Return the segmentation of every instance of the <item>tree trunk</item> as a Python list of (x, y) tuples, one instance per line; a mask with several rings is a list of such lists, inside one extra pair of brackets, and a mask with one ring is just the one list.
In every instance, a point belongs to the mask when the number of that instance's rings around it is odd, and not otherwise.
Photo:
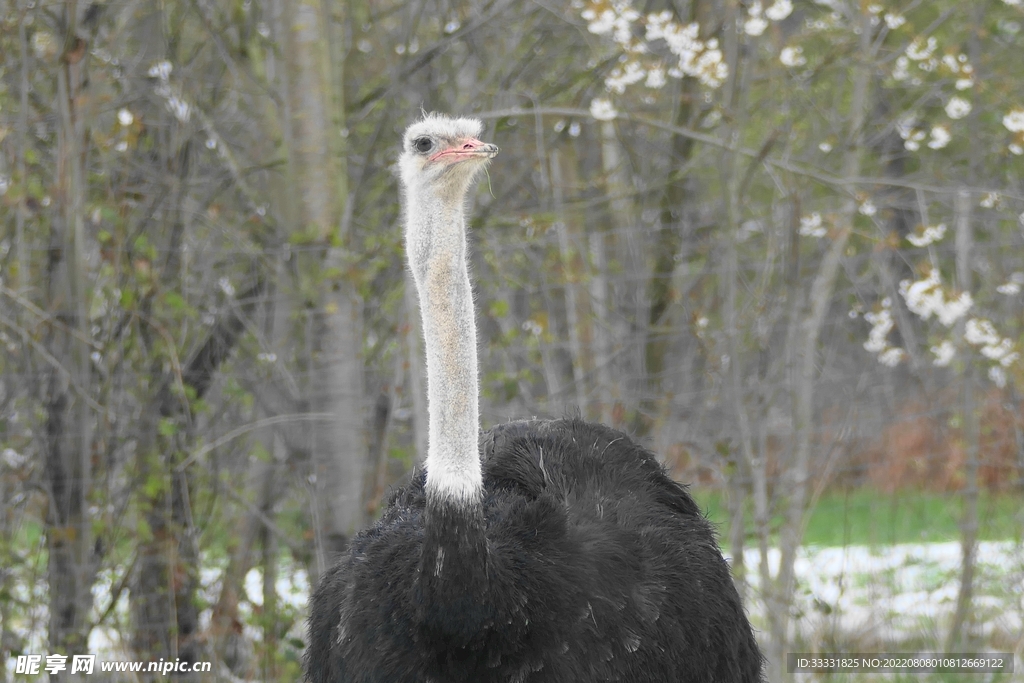
[[(654, 267), (647, 286), (648, 316), (644, 349), (644, 380), (635, 427), (637, 436), (645, 436), (657, 430), (656, 418), (664, 413), (662, 405), (668, 401), (663, 395), (663, 378), (667, 370), (666, 360), (672, 339), (670, 308), (678, 305), (679, 292), (674, 289), (676, 268), (683, 261), (680, 257), (683, 246), (687, 205), (691, 198), (687, 185), (689, 177), (686, 167), (692, 157), (695, 146), (691, 138), (673, 133), (670, 146), (671, 152), (669, 178), (661, 198), (658, 232), (653, 247)], [(682, 127), (688, 126), (693, 110), (692, 103), (697, 94), (697, 83), (692, 79), (685, 79), (681, 85), (674, 118), (675, 126)]]
[[(86, 55), (75, 30), (75, 3), (67, 3), (62, 9), (65, 48), (58, 71), (58, 143), (55, 211), (52, 216), (47, 279), (47, 297), (51, 314), (63, 325), (48, 328), (44, 345), (56, 362), (48, 377), (44, 402), (46, 413), (44, 445), (45, 479), (49, 502), (46, 520), (49, 591), (49, 651), (69, 655), (86, 652), (93, 585), (99, 558), (86, 508), (91, 485), (91, 417), (86, 402), (91, 387), (88, 349), (73, 333), (84, 339), (90, 335), (85, 317), (86, 291), (83, 212), (85, 197), (85, 112), (79, 107), (84, 95)], [(77, 386), (79, 394), (71, 392), (71, 385)]]
[[(611, 286), (610, 231), (625, 227), (617, 221), (625, 218), (621, 200), (613, 200), (611, 208), (602, 224), (602, 228), (590, 231), (589, 236), (592, 276), (590, 280), (590, 297), (595, 324), (594, 344), (597, 408), (595, 412), (597, 420), (606, 425), (614, 426), (615, 405), (621, 397), (613, 370), (615, 347), (614, 340), (620, 331), (614, 321), (614, 305)], [(605, 181), (605, 195), (613, 197), (623, 189), (615, 182), (620, 179), (621, 154), (613, 122), (607, 121), (598, 124), (601, 143), (601, 158), (602, 170)], [(608, 216), (614, 222), (606, 226)]]
[[(789, 495), (780, 532), (780, 561), (778, 574), (773, 588), (774, 606), (768, 604), (768, 610), (775, 616), (768, 653), (770, 680), (783, 680), (788, 629), (795, 584), (794, 564), (801, 541), (808, 496), (810, 462), (814, 429), (814, 407), (818, 341), (830, 306), (844, 251), (850, 235), (858, 208), (857, 201), (851, 197), (843, 207), (839, 228), (824, 256), (809, 291), (808, 309), (797, 322), (793, 385), (795, 441), (793, 459), (787, 473), (786, 490)], [(842, 169), (842, 178), (854, 178), (860, 172), (869, 89), (871, 77), (872, 38), (871, 15), (862, 8), (860, 19), (860, 37), (859, 52), (854, 71), (846, 149)]]
[[(152, 370), (154, 389), (150, 402), (141, 412), (143, 419), (136, 448), (138, 477), (145, 485), (139, 495), (143, 519), (130, 599), (133, 625), (133, 646), (139, 659), (179, 659), (185, 663), (203, 660), (203, 644), (200, 638), (196, 594), (199, 583), (199, 555), (191, 509), (189, 471), (179, 467), (184, 444), (191, 438), (187, 428), (188, 400), (185, 395), (190, 392), (198, 400), (204, 397), (221, 365), (231, 353), (245, 329), (244, 316), (252, 316), (256, 301), (263, 292), (263, 279), (238, 293), (235, 303), (214, 324), (207, 339), (181, 369), (180, 379), (172, 369), (163, 369), (163, 362), (158, 355)], [(169, 263), (166, 271), (175, 272), (174, 263)]]
[[(757, 472), (759, 482), (767, 481), (766, 464), (763, 451), (755, 451), (744, 383), (744, 351), (737, 299), (739, 288), (739, 242), (741, 231), (741, 163), (744, 158), (736, 149), (721, 154), (722, 213), (727, 221), (724, 238), (725, 266), (721, 285), (724, 290), (723, 324), (728, 352), (727, 384), (739, 438), (738, 453), (732, 453), (733, 469), (729, 481), (731, 529), (730, 543), (735, 576), (742, 582), (744, 573), (743, 540), (744, 490), (741, 471)], [(747, 121), (745, 100), (753, 66), (741, 63), (739, 36), (734, 28), (726, 33), (725, 47), (729, 68), (729, 78), (727, 86), (728, 109), (734, 113), (733, 125), (724, 127), (723, 134), (728, 145), (738, 147)], [(762, 591), (767, 604), (770, 596), (768, 584), (762, 584)], [(766, 551), (767, 543), (767, 523), (761, 547)], [(767, 614), (770, 625), (775, 616), (769, 607)], [(756, 509), (767, 518), (766, 505)], [(732, 26), (739, 26), (735, 17), (729, 21)]]
[[(946, 652), (953, 652), (962, 646), (969, 644), (969, 633), (963, 633), (970, 620), (977, 547), (979, 484), (978, 480), (979, 432), (979, 421), (974, 393), (972, 368), (969, 362), (964, 365), (960, 383), (962, 446), (965, 450), (965, 484), (963, 492), (963, 511), (960, 523), (962, 557), (960, 582), (956, 606), (946, 644)], [(962, 189), (956, 194), (954, 209), (956, 228), (955, 243), (957, 286), (961, 292), (971, 292), (971, 254), (973, 239), (971, 223), (972, 196), (968, 190)], [(960, 319), (958, 326), (959, 337), (963, 336), (964, 320)]]
[(551, 179), (554, 208), (557, 218), (556, 229), (558, 237), (571, 361), (575, 402), (580, 411), (587, 411), (593, 367), (590, 350), (592, 333), (589, 307), (584, 286), (586, 278), (586, 269), (580, 216), (565, 205), (565, 188), (574, 186), (566, 177), (567, 172), (574, 178), (574, 169), (564, 167), (572, 164), (572, 160), (565, 160), (560, 150), (556, 148), (550, 152)]
[(344, 124), (343, 77), (340, 45), (331, 30), (331, 13), (342, 6), (329, 0), (303, 0), (283, 5), (287, 29), (284, 33), (287, 77), (286, 81), (289, 125), (290, 190), (298, 202), (293, 215), (293, 229), (305, 231), (310, 239), (325, 247), (322, 255), (303, 253), (293, 257), (294, 295), (311, 304), (307, 367), (310, 376), (308, 391), (311, 411), (333, 414), (333, 419), (312, 429), (317, 549), (311, 580), (315, 583), (316, 577), (347, 545), (349, 539), (362, 523), (364, 506), (363, 491), (368, 461), (365, 434), (362, 352), (362, 312), (354, 281), (345, 275), (345, 245), (349, 235), (339, 234), (347, 190), (344, 142), (341, 133)]

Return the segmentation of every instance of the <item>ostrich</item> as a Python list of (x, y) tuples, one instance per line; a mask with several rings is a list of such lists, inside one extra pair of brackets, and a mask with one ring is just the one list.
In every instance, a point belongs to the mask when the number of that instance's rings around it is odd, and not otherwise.
[(309, 683), (574, 683), (612, 681), (635, 683), (760, 681), (763, 660), (711, 526), (684, 488), (671, 480), (652, 454), (622, 433), (574, 418), (512, 422), (478, 432), (478, 365), (472, 291), (468, 271), (464, 204), (468, 188), (499, 148), (480, 141), (480, 121), (433, 114), (407, 128), (399, 166), (404, 192), (406, 254), (420, 298), (427, 359), (429, 432), (427, 459), (408, 485), (394, 492), (380, 521), (357, 536), (344, 556), (322, 579), (311, 599), (306, 674)]

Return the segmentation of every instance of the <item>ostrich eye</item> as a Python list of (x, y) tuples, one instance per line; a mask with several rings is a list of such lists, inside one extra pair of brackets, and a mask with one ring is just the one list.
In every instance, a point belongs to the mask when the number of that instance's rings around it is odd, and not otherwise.
[(416, 150), (421, 153), (426, 153), (430, 151), (434, 146), (433, 142), (430, 138), (422, 137), (415, 140), (413, 144)]

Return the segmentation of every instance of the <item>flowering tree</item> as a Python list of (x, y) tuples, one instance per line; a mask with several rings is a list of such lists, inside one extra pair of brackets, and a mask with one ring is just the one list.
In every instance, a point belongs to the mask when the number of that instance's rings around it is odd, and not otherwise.
[[(767, 604), (775, 667), (783, 651), (792, 589), (792, 562), (807, 501), (818, 360), (818, 340), (829, 312), (843, 296), (852, 299), (847, 324), (851, 333), (867, 336), (860, 346), (887, 368), (902, 366), (919, 375), (950, 372), (947, 368), (979, 365), (997, 389), (1024, 381), (1019, 351), (1021, 264), (995, 255), (990, 249), (1021, 244), (1019, 228), (1024, 222), (1015, 192), (1024, 142), (1024, 110), (1013, 75), (1001, 65), (1021, 44), (1022, 7), (1014, 0), (965, 6), (955, 3), (859, 3), (837, 0), (750, 2), (722, 7), (690, 2), (688, 18), (666, 10), (642, 14), (629, 0), (601, 0), (577, 5), (589, 31), (608, 41), (597, 48), (617, 55), (590, 107), (595, 119), (649, 122), (671, 101), (664, 96), (671, 78), (699, 82), (703, 106), (682, 133), (723, 151), (713, 172), (690, 171), (722, 199), (723, 257), (737, 260), (740, 276), (726, 265), (716, 331), (714, 306), (695, 318), (725, 387), (732, 387), (740, 453), (753, 477), (753, 495), (762, 551), (761, 590)], [(770, 494), (756, 432), (769, 417), (770, 394), (750, 379), (744, 341), (779, 361), (766, 372), (786, 377), (794, 406), (785, 493)], [(774, 578), (766, 568), (770, 510), (784, 510), (781, 568)], [(736, 293), (736, 277), (746, 279), (749, 300)], [(955, 224), (956, 239), (945, 239), (948, 224)], [(856, 327), (862, 314), (869, 327)]]

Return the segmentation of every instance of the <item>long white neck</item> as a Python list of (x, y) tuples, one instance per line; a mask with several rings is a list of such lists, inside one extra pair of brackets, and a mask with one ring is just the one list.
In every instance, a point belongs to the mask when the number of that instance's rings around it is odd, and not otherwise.
[(429, 188), (407, 188), (406, 251), (419, 295), (426, 349), (429, 420), (426, 488), (428, 496), (447, 501), (473, 504), (480, 502), (483, 488), (478, 446), (478, 368), (476, 329), (472, 291), (469, 278), (463, 200), (437, 196)]

